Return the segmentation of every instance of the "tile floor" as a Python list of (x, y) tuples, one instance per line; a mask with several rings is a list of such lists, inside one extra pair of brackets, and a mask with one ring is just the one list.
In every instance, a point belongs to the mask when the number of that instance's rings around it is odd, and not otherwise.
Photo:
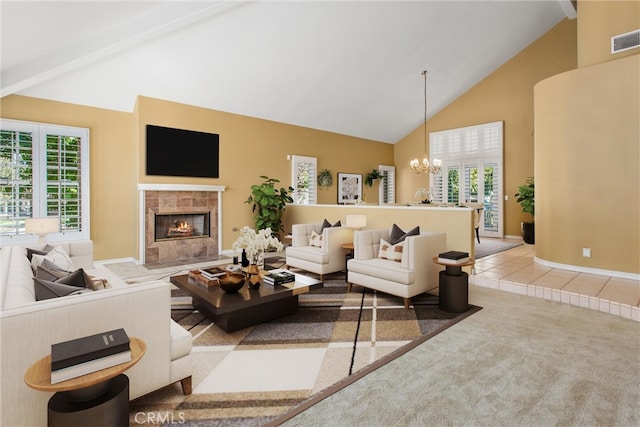
[(535, 263), (535, 246), (526, 244), (507, 251), (481, 258), (475, 263), (475, 274), (470, 275), (470, 284), (566, 303), (608, 313), (640, 322), (640, 281), (552, 268)]

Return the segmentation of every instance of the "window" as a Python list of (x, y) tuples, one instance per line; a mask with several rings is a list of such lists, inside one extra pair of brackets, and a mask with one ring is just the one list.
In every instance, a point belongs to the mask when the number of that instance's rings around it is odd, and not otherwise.
[(295, 204), (317, 204), (317, 185), (316, 181), (317, 171), (317, 158), (311, 157), (292, 155), (292, 176), (291, 180), (294, 190), (292, 196)]
[(23, 122), (3, 119), (0, 123), (0, 243), (4, 244), (32, 242), (34, 237), (24, 233), (25, 219), (33, 217), (55, 217), (60, 219), (60, 234), (48, 237), (52, 240), (68, 240), (89, 239), (89, 162), (88, 153), (89, 133), (88, 129)]
[(378, 171), (385, 177), (380, 181), (379, 190), (379, 204), (395, 204), (395, 166), (379, 165)]
[(480, 225), (480, 234), (485, 236), (502, 237), (503, 233), (502, 203), (504, 198), (502, 193), (503, 121), (430, 133), (430, 157), (441, 159), (443, 163), (442, 171), (432, 177), (434, 201), (456, 204), (463, 203), (483, 203), (483, 220)]

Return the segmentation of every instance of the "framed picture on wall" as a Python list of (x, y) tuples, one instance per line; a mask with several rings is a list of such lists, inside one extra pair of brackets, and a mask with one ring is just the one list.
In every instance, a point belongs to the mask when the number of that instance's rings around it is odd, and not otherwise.
[(342, 173), (338, 173), (338, 204), (356, 204), (362, 197), (362, 174)]

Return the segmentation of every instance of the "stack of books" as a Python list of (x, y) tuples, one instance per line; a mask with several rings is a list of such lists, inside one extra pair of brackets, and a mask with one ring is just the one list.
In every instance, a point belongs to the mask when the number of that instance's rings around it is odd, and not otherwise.
[(223, 268), (219, 267), (208, 267), (210, 268), (205, 268), (199, 270), (203, 277), (212, 280), (220, 276), (227, 274), (227, 270)]
[(124, 329), (114, 330), (51, 345), (51, 384), (57, 383), (121, 364), (132, 360), (129, 338)]
[(464, 263), (470, 260), (469, 254), (467, 252), (453, 251), (449, 251), (444, 253), (440, 253), (438, 257), (438, 262), (448, 264), (459, 264)]
[(209, 287), (216, 285), (219, 283), (217, 278), (212, 279), (206, 278), (208, 277), (203, 276), (200, 270), (192, 270), (188, 272), (188, 278), (193, 281), (197, 284)]
[(263, 282), (268, 285), (275, 286), (293, 282), (295, 281), (295, 274), (283, 269), (275, 269), (267, 272), (267, 273), (263, 278)]

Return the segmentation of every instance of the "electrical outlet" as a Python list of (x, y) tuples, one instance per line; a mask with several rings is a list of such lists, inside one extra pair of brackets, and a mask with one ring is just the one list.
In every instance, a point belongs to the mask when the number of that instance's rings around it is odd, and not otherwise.
[(582, 256), (586, 258), (590, 258), (591, 256), (591, 249), (589, 248), (583, 248), (582, 251)]
[(508, 195), (504, 195), (504, 200), (507, 201), (508, 201)]

